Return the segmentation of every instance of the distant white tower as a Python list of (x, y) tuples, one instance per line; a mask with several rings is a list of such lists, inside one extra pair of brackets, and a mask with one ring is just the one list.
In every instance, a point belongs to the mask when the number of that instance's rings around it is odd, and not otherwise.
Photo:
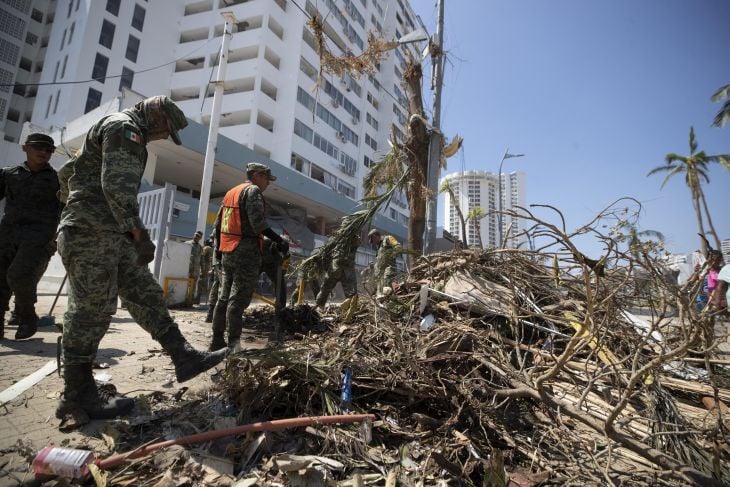
[[(485, 248), (500, 246), (497, 213), (499, 206), (498, 200), (499, 196), (498, 176), (490, 172), (482, 171), (467, 171), (448, 174), (441, 181), (447, 180), (465, 219), (473, 208), (481, 208), (485, 215), (480, 221), (472, 220), (466, 221), (466, 241), (469, 246), (479, 246), (481, 237), (481, 243)], [(525, 205), (525, 174), (520, 172), (502, 174), (503, 194), (503, 210)], [(444, 227), (452, 234), (464, 239), (464, 235), (456, 206), (452, 202), (448, 194), (445, 198), (444, 213)], [(524, 228), (524, 222), (516, 218), (504, 217), (503, 222), (505, 236), (508, 229), (513, 237), (508, 239), (506, 246), (515, 247), (527, 239), (518, 236)]]

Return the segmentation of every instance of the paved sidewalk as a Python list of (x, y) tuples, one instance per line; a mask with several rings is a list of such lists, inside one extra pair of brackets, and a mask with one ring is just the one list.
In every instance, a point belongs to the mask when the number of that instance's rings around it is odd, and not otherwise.
[[(106, 425), (107, 421), (93, 421), (79, 430), (68, 433), (58, 431), (59, 420), (55, 418), (54, 412), (63, 383), (61, 378), (54, 372), (0, 408), (0, 487), (32, 484), (33, 476), (28, 470), (27, 460), (17, 453), (15, 447), (20, 443), (36, 452), (48, 444), (75, 446), (84, 442), (93, 447), (94, 442), (101, 442), (99, 432)], [(99, 347), (97, 362), (110, 365), (103, 369), (95, 369), (95, 374), (109, 374), (118, 391), (131, 397), (157, 390), (173, 392), (181, 387), (174, 379), (174, 369), (168, 356), (162, 353), (160, 345), (135, 323), (126, 310), (119, 309)], [(42, 327), (32, 339), (21, 341), (12, 340), (16, 329), (6, 327), (5, 339), (0, 342), (0, 392), (41, 368), (50, 361), (56, 362), (57, 340), (60, 334), (56, 327)], [(210, 325), (204, 322), (206, 311), (202, 310), (170, 310), (185, 337), (197, 348), (206, 349), (210, 341)], [(208, 386), (212, 370), (183, 384), (192, 389)], [(37, 311), (40, 316), (48, 312), (54, 296), (40, 296)], [(62, 295), (53, 313), (57, 322), (61, 322), (66, 306), (66, 297)]]

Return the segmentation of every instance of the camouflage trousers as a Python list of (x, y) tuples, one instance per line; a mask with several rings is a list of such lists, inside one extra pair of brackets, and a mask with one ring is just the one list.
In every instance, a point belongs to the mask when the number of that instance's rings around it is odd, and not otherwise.
[(14, 293), (16, 302), (16, 309), (33, 308), (37, 300), (37, 285), (46, 269), (51, 256), (47, 250), (46, 245), (42, 245), (24, 242), (19, 244), (14, 242), (4, 241), (0, 243), (0, 313), (4, 313), (9, 307), (10, 298)]
[(146, 265), (138, 266), (136, 251), (128, 237), (120, 233), (101, 232), (73, 227), (63, 227), (58, 238), (58, 249), (68, 275), (68, 311), (64, 314), (63, 335), (63, 356), (66, 364), (80, 364), (93, 362), (100, 342), (108, 329), (112, 316), (116, 312), (118, 295), (124, 300), (129, 312), (136, 322), (156, 340), (170, 329), (177, 327), (167, 309), (161, 288)]
[(357, 279), (354, 264), (349, 264), (344, 266), (333, 265), (326, 273), (319, 292), (316, 297), (316, 304), (321, 307), (326, 303), (332, 291), (338, 282), (340, 282), (346, 299), (354, 296), (357, 292)]
[(201, 298), (203, 297), (207, 298), (209, 294), (209, 276), (201, 273), (198, 278), (193, 297), (194, 304), (200, 304)]
[(261, 256), (258, 239), (244, 238), (233, 252), (223, 254), (222, 263), (222, 280), (220, 285), (218, 299), (213, 316), (212, 326), (214, 335), (220, 336), (227, 327), (229, 343), (237, 341), (240, 337), (243, 324), (243, 312), (251, 302), (252, 296), (257, 285), (260, 272)]
[(290, 299), (293, 306), (294, 305), (299, 304), (299, 291), (302, 286), (302, 302), (304, 299), (304, 294), (308, 285), (310, 289), (313, 297), (316, 298), (319, 293), (321, 288), (320, 285), (319, 280), (315, 277), (309, 279), (299, 276), (296, 281), (296, 285), (293, 291)]
[(222, 275), (221, 264), (213, 265), (213, 279), (211, 284), (209, 293), (208, 297), (208, 301), (209, 307), (215, 307), (218, 300), (219, 295), (220, 283), (222, 279)]
[[(283, 269), (279, 273), (279, 267), (281, 263), (277, 261), (268, 263), (261, 266), (259, 275), (261, 272), (265, 273), (274, 287), (275, 294), (278, 286), (278, 296), (279, 304), (282, 308), (286, 306), (287, 298), (287, 293), (286, 278)], [(277, 285), (277, 278), (279, 282)]]
[(377, 287), (376, 290), (376, 294), (381, 293), (384, 287), (391, 287), (394, 280), (395, 280), (397, 273), (395, 266), (386, 266), (382, 269), (376, 271), (375, 278)]

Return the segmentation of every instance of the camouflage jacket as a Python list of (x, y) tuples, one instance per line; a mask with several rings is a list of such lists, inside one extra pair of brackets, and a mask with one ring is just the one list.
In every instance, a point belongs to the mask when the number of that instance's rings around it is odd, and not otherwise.
[(376, 250), (376, 257), (374, 269), (375, 273), (378, 275), (383, 272), (389, 267), (395, 269), (396, 265), (396, 258), (399, 253), (401, 253), (401, 247), (396, 238), (390, 235), (387, 235), (383, 237)]
[(360, 238), (359, 234), (356, 234), (351, 237), (349, 241), (344, 241), (336, 246), (332, 253), (330, 266), (334, 269), (347, 268), (354, 268), (355, 264), (357, 251), (360, 244)]
[(6, 201), (4, 215), (0, 224), (0, 233), (11, 234), (16, 241), (46, 244), (53, 239), (58, 225), (62, 205), (57, 196), (59, 185), (57, 173), (50, 165), (36, 172), (32, 172), (27, 164), (0, 169), (0, 200)]
[(139, 213), (137, 195), (147, 159), (145, 123), (141, 113), (133, 108), (104, 117), (89, 130), (81, 148), (59, 171), (60, 192), (59, 198), (66, 203), (61, 218), (61, 227), (74, 226), (103, 231), (124, 233), (136, 228), (143, 228)]

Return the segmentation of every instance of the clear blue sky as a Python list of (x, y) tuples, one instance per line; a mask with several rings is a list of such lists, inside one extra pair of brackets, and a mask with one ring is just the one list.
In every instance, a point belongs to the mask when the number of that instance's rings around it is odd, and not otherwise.
[[(448, 56), (442, 104), (442, 129), (449, 140), (456, 133), (463, 135), (465, 168), (497, 172), (499, 161), (506, 147), (513, 153), (526, 153), (526, 157), (505, 161), (504, 170), (523, 170), (527, 175), (527, 203), (551, 204), (562, 210), (571, 229), (583, 225), (608, 204), (621, 196), (632, 196), (644, 204), (638, 227), (663, 232), (669, 251), (686, 253), (698, 248), (697, 226), (688, 189), (682, 175), (676, 176), (660, 191), (663, 175), (645, 176), (651, 169), (662, 164), (667, 153), (689, 154), (688, 130), (694, 126), (700, 149), (710, 154), (730, 153), (730, 124), (721, 129), (709, 127), (720, 105), (709, 98), (720, 86), (730, 83), (730, 54), (727, 35), (730, 18), (730, 0), (445, 0), (445, 46)], [(730, 238), (730, 172), (715, 164), (709, 174), (712, 183), (704, 187), (713, 220), (721, 239)], [(435, 31), (436, 0), (410, 0), (430, 33)], [(450, 158), (448, 172), (461, 170), (462, 159), (460, 155)], [(587, 255), (600, 253), (598, 244), (581, 242)], [(430, 73), (430, 64), (427, 60), (424, 73)], [(439, 205), (439, 225), (444, 219)]]

